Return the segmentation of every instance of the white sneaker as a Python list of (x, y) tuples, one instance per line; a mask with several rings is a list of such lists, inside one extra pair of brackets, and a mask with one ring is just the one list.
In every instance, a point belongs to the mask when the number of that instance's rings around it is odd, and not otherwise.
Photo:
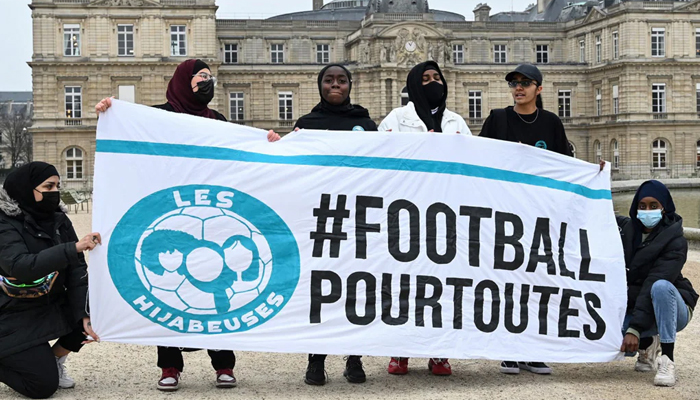
[(56, 357), (56, 362), (58, 370), (59, 382), (59, 388), (65, 389), (70, 388), (75, 388), (75, 383), (74, 379), (68, 376), (66, 367), (65, 366), (65, 362), (67, 358), (67, 355), (62, 357)]
[(654, 384), (657, 386), (668, 386), (666, 387), (674, 386), (676, 382), (675, 371), (675, 363), (669, 359), (667, 355), (661, 355), (657, 361), (658, 366), (658, 370), (656, 375), (654, 379)]
[(635, 371), (642, 372), (647, 372), (655, 370), (657, 365), (656, 362), (658, 356), (661, 350), (660, 347), (659, 335), (654, 335), (652, 344), (646, 349), (638, 351), (638, 358), (636, 362), (634, 367)]

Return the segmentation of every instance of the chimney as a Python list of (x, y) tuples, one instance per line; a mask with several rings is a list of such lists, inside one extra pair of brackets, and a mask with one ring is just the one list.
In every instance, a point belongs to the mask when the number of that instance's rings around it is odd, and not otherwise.
[(489, 21), (491, 8), (485, 3), (479, 3), (473, 11), (474, 13), (474, 17), (475, 21), (485, 21), (483, 22)]
[(324, 3), (323, 5), (324, 1), (322, 0), (313, 0), (313, 9), (314, 11), (319, 10), (323, 7)]
[(537, 0), (537, 10), (538, 14), (540, 14), (544, 13), (547, 7), (552, 1), (553, 0)]

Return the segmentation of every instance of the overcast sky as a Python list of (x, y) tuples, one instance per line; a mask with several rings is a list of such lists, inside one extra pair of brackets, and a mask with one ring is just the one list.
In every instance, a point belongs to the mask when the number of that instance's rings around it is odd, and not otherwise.
[[(31, 70), (26, 63), (31, 60), (32, 50), (32, 27), (31, 10), (26, 6), (32, 1), (28, 0), (0, 0), (0, 54), (2, 58), (0, 62), (0, 91), (31, 91)], [(218, 18), (266, 18), (283, 13), (308, 10), (312, 8), (312, 0), (257, 0), (253, 1), (231, 0), (218, 0), (219, 9), (217, 13)], [(456, 12), (462, 14), (469, 20), (473, 20), (473, 10), (477, 4), (486, 1), (492, 8), (492, 13), (515, 10), (521, 11), (536, 0), (429, 0), (430, 8)]]

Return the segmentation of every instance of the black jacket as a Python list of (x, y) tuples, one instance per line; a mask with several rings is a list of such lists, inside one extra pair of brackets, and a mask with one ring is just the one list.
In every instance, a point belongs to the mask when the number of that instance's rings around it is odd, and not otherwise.
[(84, 257), (76, 251), (75, 245), (78, 239), (70, 221), (64, 212), (56, 213), (56, 224), (54, 232), (44, 232), (30, 216), (23, 213), (15, 201), (8, 196), (4, 189), (0, 188), (0, 275), (15, 278), (21, 283), (26, 283), (42, 278), (57, 270), (58, 275), (50, 293), (34, 299), (21, 299), (10, 297), (0, 289), (0, 358), (16, 353), (60, 337), (73, 331), (83, 317), (87, 316), (87, 298), (88, 286), (87, 267)]
[[(152, 107), (172, 112), (176, 112), (175, 110), (170, 103), (163, 103), (165, 104), (156, 105), (152, 106)], [(223, 115), (215, 110), (212, 110), (216, 116), (218, 120), (224, 121), (228, 121), (227, 120), (224, 115)]]
[(686, 261), (688, 247), (687, 242), (683, 235), (682, 218), (676, 214), (671, 216), (665, 215), (663, 219), (642, 243), (635, 247), (634, 241), (635, 231), (632, 220), (628, 217), (617, 217), (617, 221), (620, 228), (627, 272), (628, 298), (627, 313), (632, 315), (629, 327), (640, 333), (653, 327), (655, 323), (655, 319), (651, 296), (651, 287), (657, 280), (666, 280), (674, 284), (682, 296), (685, 302), (691, 309), (695, 308), (699, 296), (694, 290), (690, 281), (682, 276), (681, 271)]
[(356, 105), (349, 106), (346, 112), (339, 113), (335, 113), (325, 109), (320, 103), (308, 114), (299, 118), (295, 125), (295, 128), (304, 129), (341, 131), (377, 131), (377, 125), (370, 117), (368, 110), (360, 106)]
[(493, 109), (484, 123), (479, 136), (513, 142), (518, 142), (545, 149), (569, 156), (573, 156), (563, 124), (559, 117), (554, 113), (541, 109), (537, 111), (536, 120), (529, 124), (523, 121), (532, 116), (521, 117), (515, 112), (512, 105), (504, 109)]

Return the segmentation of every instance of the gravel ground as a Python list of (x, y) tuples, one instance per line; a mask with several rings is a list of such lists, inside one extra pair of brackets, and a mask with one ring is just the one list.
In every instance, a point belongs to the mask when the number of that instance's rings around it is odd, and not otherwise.
[[(263, 353), (237, 352), (238, 360), (235, 373), (240, 385), (234, 389), (215, 389), (214, 384), (215, 376), (205, 352), (186, 353), (180, 391), (174, 394), (159, 393), (154, 387), (161, 373), (156, 366), (156, 350), (151, 347), (105, 343), (89, 345), (78, 354), (71, 355), (67, 364), (70, 374), (77, 382), (76, 388), (58, 391), (54, 397), (60, 399), (159, 399), (171, 397), (211, 399), (227, 396), (248, 399), (347, 399), (413, 398), (418, 399), (477, 399), (490, 398), (529, 399), (546, 398), (565, 399), (700, 399), (700, 326), (696, 317), (684, 331), (679, 333), (675, 351), (678, 382), (674, 388), (660, 388), (653, 385), (654, 373), (638, 373), (633, 370), (634, 359), (604, 364), (553, 364), (554, 373), (550, 376), (538, 376), (528, 372), (515, 376), (506, 376), (498, 372), (498, 361), (451, 360), (453, 375), (447, 378), (429, 375), (426, 359), (412, 359), (410, 373), (405, 376), (391, 376), (386, 373), (388, 358), (368, 357), (364, 359), (368, 381), (363, 385), (348, 384), (342, 376), (344, 362), (340, 356), (330, 356), (325, 364), (331, 381), (323, 387), (312, 387), (303, 383), (303, 376), (306, 365), (306, 355)], [(700, 287), (700, 251), (691, 251), (684, 273), (695, 283), (696, 288)], [(89, 233), (91, 222), (90, 213), (69, 214), (79, 235)], [(15, 399), (22, 398), (4, 385), (0, 385), (0, 399)]]

